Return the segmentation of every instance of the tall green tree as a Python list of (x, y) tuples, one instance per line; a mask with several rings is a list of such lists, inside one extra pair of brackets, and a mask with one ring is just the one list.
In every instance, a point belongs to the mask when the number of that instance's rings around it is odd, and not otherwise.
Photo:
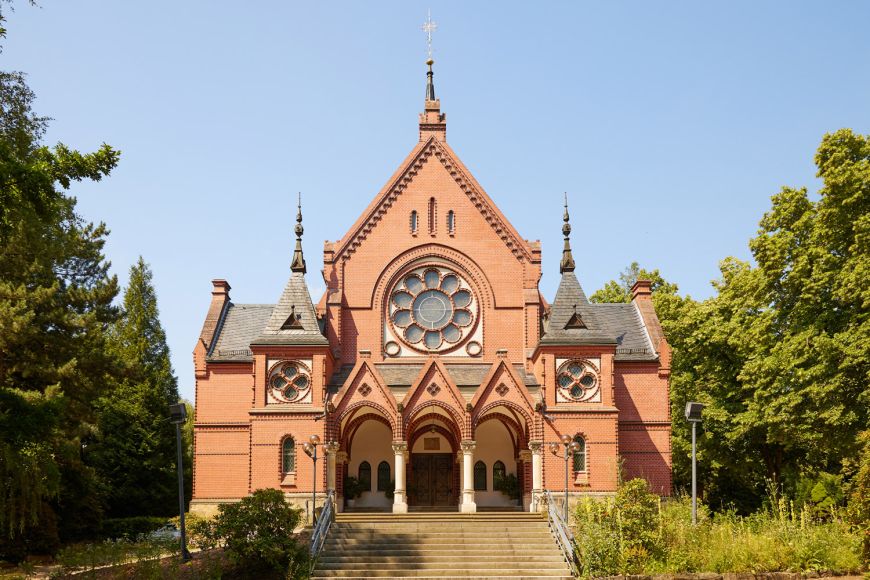
[[(870, 271), (870, 138), (844, 129), (824, 137), (814, 159), (823, 185), (816, 200), (804, 189), (784, 188), (772, 198), (772, 208), (763, 216), (757, 236), (749, 243), (756, 265), (728, 257), (720, 264), (721, 278), (714, 282), (715, 296), (700, 303), (680, 296), (663, 282), (652, 295), (674, 353), (671, 381), (675, 480), (678, 485), (688, 480), (688, 429), (680, 419), (685, 402), (694, 399), (707, 403), (700, 447), (701, 479), (709, 504), (732, 504), (747, 510), (757, 506), (769, 481), (793, 490), (802, 478), (841, 472), (849, 478), (849, 459), (859, 453), (858, 433), (867, 430), (870, 405)], [(627, 301), (627, 289), (637, 276), (654, 277), (634, 265), (592, 297), (597, 300)]]
[(176, 461), (175, 427), (168, 421), (169, 405), (179, 402), (177, 382), (172, 369), (165, 333), (160, 322), (157, 301), (150, 268), (141, 257), (130, 269), (130, 280), (123, 297), (123, 314), (111, 331), (112, 349), (125, 366), (124, 372), (111, 391), (99, 400), (99, 434), (87, 457), (104, 479), (107, 496), (108, 514), (115, 517), (138, 515), (171, 515), (177, 511)]
[[(41, 143), (48, 120), (32, 112), (34, 96), (21, 73), (0, 72), (0, 354), (0, 524), (6, 536), (21, 536), (47, 518), (85, 521), (99, 512), (99, 503), (92, 503), (94, 476), (81, 461), (82, 442), (88, 438), (95, 420), (92, 404), (117, 372), (117, 366), (105, 339), (118, 310), (111, 304), (118, 291), (117, 280), (108, 274), (109, 264), (102, 255), (107, 227), (88, 223), (75, 214), (76, 201), (68, 192), (74, 181), (99, 180), (108, 175), (118, 162), (118, 152), (106, 145), (93, 153), (84, 154), (59, 144), (49, 148)], [(76, 481), (76, 491), (65, 484)], [(90, 490), (83, 499), (81, 489)]]

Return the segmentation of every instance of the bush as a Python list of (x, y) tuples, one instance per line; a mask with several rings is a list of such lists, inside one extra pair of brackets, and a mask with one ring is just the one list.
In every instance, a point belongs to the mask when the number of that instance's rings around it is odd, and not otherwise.
[(139, 516), (135, 517), (103, 519), (101, 531), (101, 537), (107, 539), (125, 539), (132, 540), (155, 531), (171, 521), (164, 517), (158, 517)]
[(223, 546), (233, 562), (253, 567), (265, 567), (283, 571), (289, 568), (298, 568), (301, 562), (307, 562), (307, 550), (297, 544), (294, 531), (301, 520), (301, 510), (287, 504), (281, 491), (273, 489), (262, 489), (234, 504), (223, 504), (219, 507), (217, 516), (209, 522), (195, 524), (206, 542)]
[(520, 499), (521, 495), (519, 483), (517, 476), (514, 474), (506, 474), (505, 476), (499, 478), (493, 482), (495, 490), (501, 492), (513, 500)]

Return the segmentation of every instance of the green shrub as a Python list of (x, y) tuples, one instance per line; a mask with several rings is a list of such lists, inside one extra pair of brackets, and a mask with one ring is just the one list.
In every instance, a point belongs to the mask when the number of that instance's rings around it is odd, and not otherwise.
[(514, 474), (508, 474), (493, 481), (493, 486), (496, 491), (500, 491), (511, 499), (514, 500), (520, 499), (521, 494), (518, 477)]
[(301, 520), (301, 510), (287, 504), (281, 491), (273, 489), (261, 489), (237, 503), (220, 505), (216, 518), (202, 525), (201, 531), (207, 542), (223, 546), (229, 556), (234, 562), (253, 567), (265, 567), (283, 571), (307, 561), (307, 550), (297, 543), (294, 531)]
[(101, 537), (107, 539), (117, 539), (121, 538), (132, 540), (155, 531), (169, 523), (170, 519), (163, 517), (135, 516), (137, 517), (103, 519), (101, 530)]

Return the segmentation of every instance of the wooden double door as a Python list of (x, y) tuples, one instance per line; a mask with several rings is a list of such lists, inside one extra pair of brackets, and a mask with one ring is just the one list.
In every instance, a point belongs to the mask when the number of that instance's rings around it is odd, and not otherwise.
[(413, 506), (424, 507), (449, 506), (454, 505), (454, 476), (453, 471), (456, 458), (451, 454), (411, 454), (411, 470), (408, 488), (409, 494), (409, 504)]

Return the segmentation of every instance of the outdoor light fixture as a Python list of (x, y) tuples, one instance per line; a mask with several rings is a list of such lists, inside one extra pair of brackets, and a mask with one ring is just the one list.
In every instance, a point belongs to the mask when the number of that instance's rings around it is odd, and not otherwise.
[[(561, 437), (561, 445), (565, 447), (563, 453), (565, 464), (565, 486), (564, 517), (566, 526), (568, 522), (568, 466), (569, 458), (573, 458), (574, 453), (579, 449), (578, 443), (573, 440), (571, 436), (564, 433)], [(549, 445), (550, 452), (555, 456), (559, 456), (560, 442), (551, 442)]]
[(702, 411), (705, 405), (697, 402), (687, 402), (685, 412), (686, 419), (692, 424), (692, 522), (694, 526), (697, 522), (697, 508), (696, 477), (696, 425), (702, 421)]
[(178, 485), (179, 491), (180, 529), (181, 557), (183, 561), (189, 561), (191, 557), (186, 545), (185, 507), (184, 492), (183, 467), (183, 454), (182, 449), (181, 426), (186, 422), (187, 418), (186, 405), (183, 403), (177, 403), (169, 406), (170, 414), (169, 421), (176, 425), (177, 455)]
[(313, 484), (312, 499), (311, 516), (312, 526), (315, 525), (316, 492), (317, 470), (317, 462), (318, 458), (317, 451), (317, 447), (322, 444), (319, 435), (314, 434), (309, 437), (309, 441), (304, 444), (303, 447), (304, 452), (313, 459)]

